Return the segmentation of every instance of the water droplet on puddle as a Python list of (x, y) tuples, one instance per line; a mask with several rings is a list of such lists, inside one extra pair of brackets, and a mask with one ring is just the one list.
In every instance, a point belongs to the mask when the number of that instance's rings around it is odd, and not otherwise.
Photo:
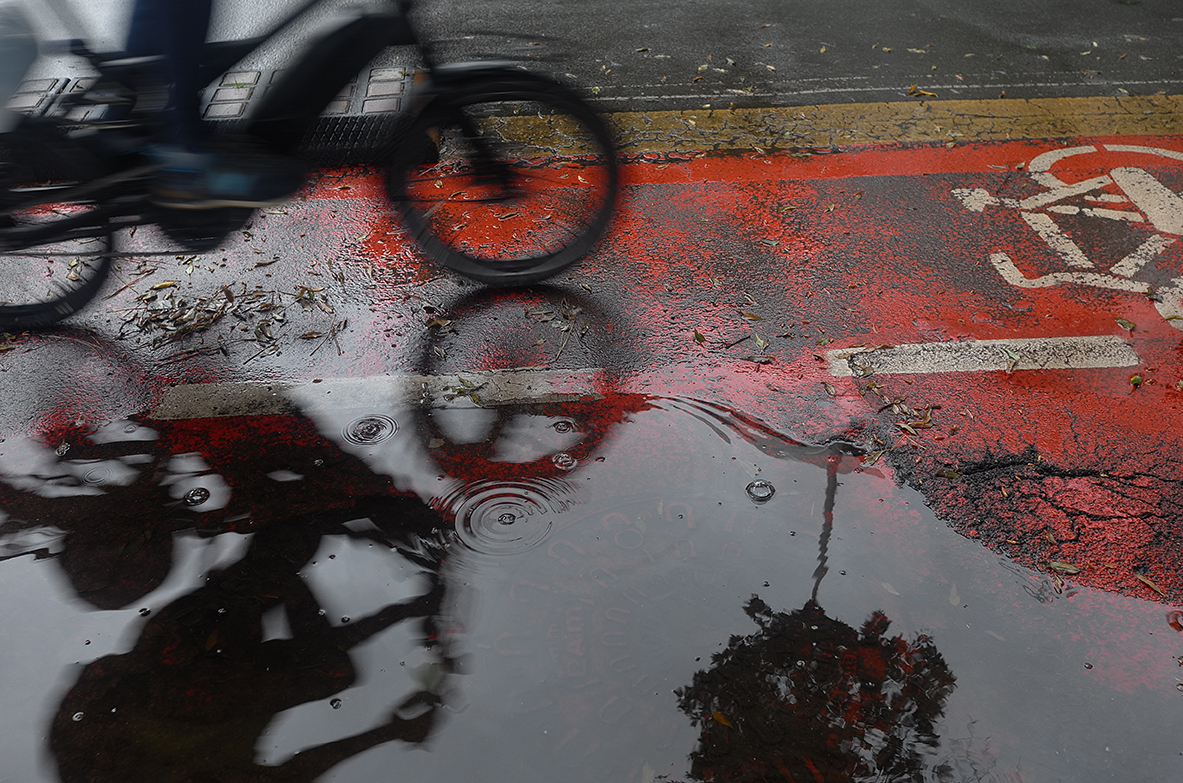
[(146, 617), (150, 615), (151, 611), (149, 608), (141, 608), (139, 611), (139, 616)]
[(64, 456), (70, 450), (70, 446), (67, 442), (63, 442), (56, 447), (55, 452), (59, 457)]
[(1083, 666), (1087, 669), (1092, 669), (1093, 665), (1090, 663), (1086, 662)]
[(335, 698), (330, 701), (330, 706), (334, 709), (340, 709), (343, 703), (341, 699)]
[(138, 429), (138, 425), (133, 423), (127, 423), (123, 428), (123, 433), (130, 434), (136, 432)]
[(552, 457), (552, 461), (555, 466), (562, 470), (571, 470), (577, 467), (578, 461), (572, 456), (564, 451), (556, 454)]
[(78, 712), (73, 714), (72, 719), (73, 721), (77, 722), (82, 720), (84, 716), (84, 712)]
[(202, 487), (197, 487), (187, 492), (182, 499), (186, 506), (197, 506), (207, 501), (212, 496), (209, 489)]
[(556, 422), (555, 422), (553, 426), (556, 432), (563, 433), (569, 433), (574, 431), (574, 425), (571, 421), (561, 420)]
[(754, 502), (761, 503), (765, 502), (771, 499), (775, 493), (775, 487), (768, 481), (757, 479), (748, 484), (745, 490), (748, 495)]
[(383, 441), (397, 433), (398, 425), (396, 421), (390, 417), (378, 414), (372, 414), (355, 419), (346, 426), (343, 432), (343, 437), (346, 441), (358, 445), (373, 445)]
[(340, 621), (344, 624), (348, 623), (351, 621), (351, 617), (347, 616), (342, 616)]
[(548, 536), (554, 523), (553, 512), (561, 511), (567, 506), (562, 497), (571, 490), (564, 482), (549, 480), (507, 483), (485, 482), (464, 488), (445, 503), (450, 508), (455, 508), (455, 526), (461, 541), (469, 548), (480, 553), (493, 555), (521, 553), (536, 546)]

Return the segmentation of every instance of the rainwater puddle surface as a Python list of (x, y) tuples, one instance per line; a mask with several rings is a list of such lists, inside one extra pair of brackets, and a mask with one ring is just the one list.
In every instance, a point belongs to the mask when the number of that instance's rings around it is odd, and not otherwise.
[(850, 448), (801, 446), (745, 417), (696, 401), (617, 395), (599, 401), (453, 409), (321, 410), (290, 416), (116, 422), (93, 431), (0, 442), (0, 583), (6, 599), (0, 606), (0, 779), (17, 781), (306, 780), (506, 781), (877, 780), (976, 781), (1168, 780), (1183, 766), (1175, 729), (1183, 700), (1183, 634), (1171, 607), (1059, 583), (953, 533), (881, 467), (863, 467)]

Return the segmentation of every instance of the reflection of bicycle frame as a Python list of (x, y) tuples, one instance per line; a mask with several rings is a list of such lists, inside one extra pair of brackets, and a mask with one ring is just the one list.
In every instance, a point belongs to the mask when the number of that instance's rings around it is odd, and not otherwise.
[[(414, 47), (423, 69), (412, 118), (402, 132), (388, 131), (383, 157), (391, 163), (387, 189), (410, 232), (434, 262), (493, 285), (520, 285), (547, 278), (587, 254), (606, 228), (614, 203), (618, 177), (611, 139), (596, 113), (570, 89), (545, 77), (501, 63), (439, 64), (410, 21), (411, 0), (390, 0), (384, 9), (359, 11), (307, 47), (261, 99), (250, 117), (234, 128), (238, 137), (279, 155), (294, 156), (325, 108), (360, 71), (388, 46)], [(94, 52), (73, 41), (72, 52), (88, 59), (101, 76), (91, 88), (65, 96), (58, 108), (68, 119), (27, 119), (0, 139), (0, 243), (17, 278), (51, 276), (50, 289), (28, 283), (29, 290), (0, 293), (0, 327), (31, 328), (52, 323), (78, 310), (96, 295), (110, 268), (115, 230), (156, 223), (174, 240), (193, 250), (209, 250), (248, 219), (253, 210), (230, 207), (206, 210), (163, 209), (152, 203), (153, 166), (142, 153), (155, 134), (167, 93), (154, 76), (158, 59)], [(201, 80), (211, 81), (325, 0), (308, 0), (267, 34), (246, 40), (208, 44)], [(47, 254), (70, 257), (69, 272), (45, 271)], [(90, 112), (86, 119), (70, 120), (84, 109)]]

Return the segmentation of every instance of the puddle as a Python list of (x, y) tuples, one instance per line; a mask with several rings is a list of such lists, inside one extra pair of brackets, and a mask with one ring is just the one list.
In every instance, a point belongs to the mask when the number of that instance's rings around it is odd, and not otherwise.
[(611, 394), (595, 401), (452, 408), (322, 408), (300, 415), (126, 421), (0, 443), (0, 655), (0, 747), (6, 779), (25, 781), (290, 780), (403, 780), (584, 781), (801, 780), (1050, 781), (1170, 779), (1183, 762), (1173, 728), (1183, 701), (1183, 617), (1166, 605), (1075, 587), (1018, 566), (953, 532), (883, 468), (865, 467), (850, 447), (799, 445), (747, 417), (692, 400)]

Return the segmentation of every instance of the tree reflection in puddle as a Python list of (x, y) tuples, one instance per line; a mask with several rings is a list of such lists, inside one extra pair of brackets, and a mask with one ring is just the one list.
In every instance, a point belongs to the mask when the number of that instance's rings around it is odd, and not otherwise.
[(700, 730), (698, 749), (691, 753), (691, 777), (704, 781), (799, 780), (831, 781), (916, 780), (933, 776), (930, 768), (941, 740), (937, 728), (956, 680), (930, 637), (921, 634), (915, 641), (885, 635), (891, 620), (875, 610), (858, 630), (825, 614), (816, 596), (827, 571), (827, 547), (833, 531), (839, 457), (830, 457), (819, 557), (812, 596), (799, 611), (777, 612), (754, 594), (744, 605), (744, 611), (760, 629), (753, 634), (732, 637), (726, 649), (712, 656), (712, 667), (695, 673), (691, 685), (677, 690), (678, 706)]

